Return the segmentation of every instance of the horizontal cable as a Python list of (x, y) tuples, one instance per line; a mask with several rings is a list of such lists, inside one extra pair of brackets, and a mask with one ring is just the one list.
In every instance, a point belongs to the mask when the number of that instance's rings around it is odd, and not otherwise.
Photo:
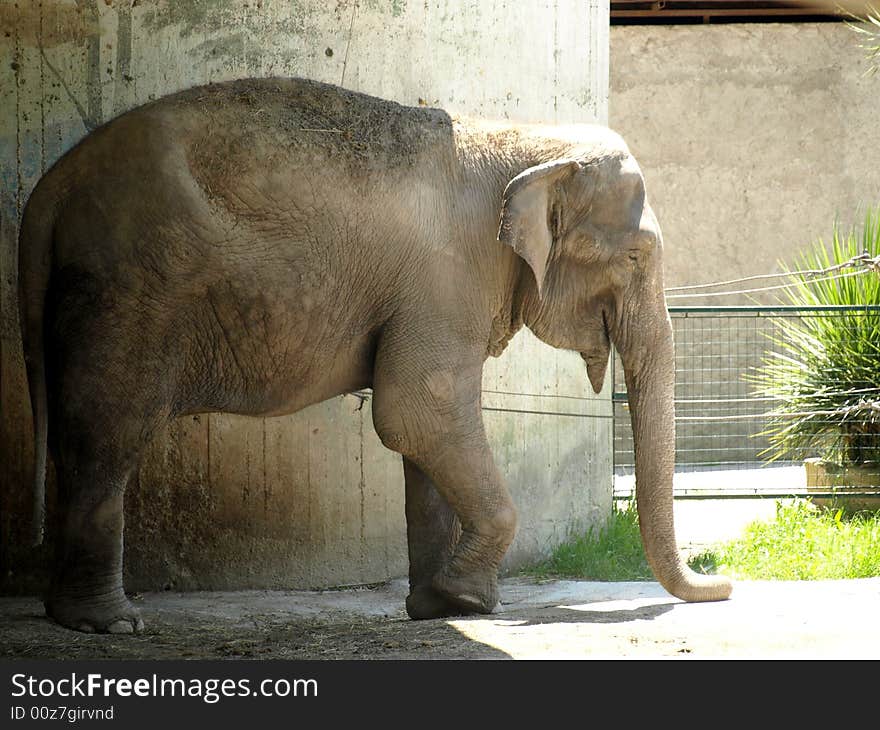
[[(812, 416), (838, 416), (843, 417), (848, 416), (865, 411), (870, 411), (880, 413), (880, 401), (872, 401), (868, 402), (855, 404), (837, 409), (808, 411), (789, 413), (783, 411), (779, 412), (775, 411), (766, 413), (764, 417), (769, 418), (781, 418)], [(829, 421), (830, 424), (835, 421)]]
[(706, 422), (723, 421), (736, 420), (759, 419), (763, 419), (767, 417), (767, 413), (759, 413), (755, 414), (734, 414), (723, 416), (675, 416), (676, 422)]
[(758, 402), (769, 401), (775, 401), (779, 398), (771, 397), (749, 397), (744, 398), (712, 399), (675, 399), (675, 405), (682, 404), (686, 405), (697, 404), (710, 404), (733, 403)]
[(541, 398), (552, 398), (567, 399), (592, 402), (597, 400), (597, 397), (578, 396), (570, 395), (544, 394), (522, 393), (507, 391), (484, 389), (480, 392), (485, 393), (503, 395), (528, 397)]
[[(772, 397), (749, 397), (745, 394), (741, 397), (734, 397), (727, 399), (708, 399), (704, 400), (694, 399), (690, 400), (676, 397), (674, 403), (688, 405), (730, 403), (741, 403), (771, 401), (789, 402), (793, 400), (800, 400), (805, 398), (826, 397), (836, 397), (874, 393), (880, 392), (878, 388), (867, 388), (844, 391), (823, 391), (802, 395), (789, 395), (785, 397), (778, 396)], [(618, 391), (613, 394), (614, 405), (627, 406), (627, 393)], [(694, 382), (689, 385), (719, 384), (719, 382)], [(677, 387), (684, 383), (676, 383)]]
[[(820, 276), (846, 268), (860, 266), (875, 270), (880, 270), (880, 256), (872, 258), (867, 251), (844, 262), (821, 269), (805, 270), (756, 275), (716, 282), (665, 288), (665, 292), (681, 291), (711, 288), (757, 280), (776, 279), (786, 277), (793, 278), (799, 276), (807, 277)], [(747, 291), (762, 291), (766, 289), (755, 289)], [(825, 279), (814, 279), (810, 281), (819, 281)], [(791, 285), (784, 286), (771, 288), (784, 288)]]
[(880, 304), (871, 304), (863, 303), (854, 305), (762, 305), (676, 305), (669, 307), (669, 311), (673, 318), (682, 319), (694, 319), (693, 314), (701, 315), (695, 319), (715, 319), (719, 314), (727, 317), (734, 315), (741, 320), (747, 319), (746, 314), (761, 319), (774, 319), (817, 315), (826, 317), (828, 313), (875, 311), (880, 311)]
[[(849, 416), (864, 411), (871, 411), (880, 413), (880, 402), (871, 402), (867, 403), (856, 404), (838, 409), (828, 410), (798, 411), (794, 412), (774, 411), (749, 414), (730, 414), (723, 416), (676, 416), (674, 420), (685, 422), (707, 422), (732, 420), (794, 418), (818, 416)], [(833, 424), (836, 421), (828, 421)]]
[(521, 409), (505, 408), (489, 407), (483, 406), (482, 411), (517, 413), (531, 415), (539, 415), (562, 416), (579, 418), (602, 419), (613, 419), (612, 414), (590, 414), (566, 412), (545, 411)]
[[(693, 297), (714, 297), (729, 296), (793, 288), (797, 283), (787, 284), (756, 288), (733, 291), (686, 294), (677, 294), (667, 295), (665, 299), (695, 298)], [(831, 276), (813, 279), (809, 280), (810, 283), (853, 277), (867, 273), (867, 270), (857, 270), (859, 271), (848, 272)]]

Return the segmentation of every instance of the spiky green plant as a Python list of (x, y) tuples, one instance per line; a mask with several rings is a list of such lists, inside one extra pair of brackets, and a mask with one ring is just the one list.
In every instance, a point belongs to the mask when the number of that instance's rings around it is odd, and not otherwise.
[[(864, 309), (814, 313), (797, 318), (780, 317), (776, 320), (777, 332), (772, 338), (773, 345), (757, 368), (746, 377), (755, 385), (757, 395), (776, 399), (779, 404), (769, 415), (767, 427), (762, 433), (771, 445), (761, 454), (770, 460), (816, 456), (842, 464), (861, 464), (880, 461), (880, 312), (864, 305), (880, 305), (880, 269), (863, 264), (864, 270), (845, 268), (834, 273), (856, 275), (834, 278), (797, 274), (788, 268), (790, 285), (785, 289), (786, 303), (797, 306), (856, 306)], [(858, 257), (873, 258), (880, 255), (880, 211), (879, 207), (867, 211), (861, 233), (853, 229), (845, 232), (835, 223), (830, 250), (820, 240), (799, 259), (795, 270), (826, 270)]]
[(845, 22), (853, 31), (860, 34), (862, 42), (858, 45), (866, 52), (866, 58), (869, 63), (868, 74), (875, 74), (880, 66), (880, 11), (869, 3), (864, 10), (864, 14), (860, 16), (848, 13), (851, 20)]

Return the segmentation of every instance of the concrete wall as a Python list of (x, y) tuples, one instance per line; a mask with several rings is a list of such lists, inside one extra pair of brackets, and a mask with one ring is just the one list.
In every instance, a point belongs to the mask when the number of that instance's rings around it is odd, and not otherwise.
[[(880, 115), (880, 77), (865, 75), (868, 66), (859, 36), (841, 23), (757, 24), (680, 26), (616, 26), (611, 29), (609, 124), (624, 135), (645, 172), (650, 199), (664, 231), (666, 286), (713, 282), (781, 271), (780, 260), (795, 268), (801, 251), (819, 239), (829, 242), (835, 217), (845, 226), (860, 225), (866, 207), (880, 204), (880, 154), (875, 143)], [(745, 391), (739, 374), (758, 363), (766, 342), (739, 321), (731, 326), (702, 318), (705, 336), (689, 347), (683, 331), (676, 351), (680, 368), (706, 366), (703, 377), (681, 372), (678, 397), (686, 400), (732, 397)], [(721, 425), (686, 423), (679, 429), (681, 452), (703, 461), (740, 459), (751, 449), (753, 459), (766, 443), (745, 434), (756, 424), (740, 421)], [(776, 291), (726, 297), (668, 298), (669, 305), (774, 304)], [(714, 405), (680, 406), (679, 415), (709, 414)], [(783, 283), (759, 280), (716, 289), (728, 291)], [(743, 434), (734, 438), (721, 438), (724, 433)], [(760, 411), (764, 404), (756, 403), (751, 412)]]
[[(611, 93), (609, 124), (624, 135), (646, 174), (649, 195), (665, 234), (666, 286), (708, 282), (780, 271), (779, 259), (794, 265), (799, 251), (820, 237), (828, 241), (835, 216), (847, 225), (860, 219), (859, 209), (880, 202), (880, 159), (874, 141), (880, 112), (880, 77), (864, 75), (868, 67), (858, 35), (841, 23), (755, 23), (684, 26), (613, 26), (610, 45)], [(749, 304), (741, 298), (703, 298), (705, 304)], [(698, 304), (700, 299), (669, 299), (669, 304)], [(767, 302), (771, 295), (756, 295)]]
[[(605, 121), (607, 106), (608, 0), (581, 2), (502, 0), (497, 2), (377, 0), (261, 0), (48, 0), (29, 2), (2, 0), (0, 4), (0, 401), (3, 416), (0, 437), (0, 560), (5, 590), (31, 590), (42, 580), (48, 548), (34, 552), (23, 547), (29, 513), (32, 442), (16, 304), (17, 226), (24, 202), (43, 170), (96, 125), (139, 103), (194, 84), (246, 76), (301, 75), (413, 104), (425, 103), (461, 113), (525, 121)], [(378, 581), (407, 572), (400, 458), (382, 448), (372, 428), (369, 407), (346, 395), (286, 418), (252, 419), (213, 414), (181, 419), (157, 437), (126, 495), (126, 569), (129, 589), (323, 586)], [(484, 404), (491, 441), (521, 512), (521, 528), (505, 566), (543, 555), (571, 529), (592, 525), (610, 512), (610, 391), (592, 397), (579, 358), (556, 353), (526, 335), (518, 336), (502, 359), (487, 366)], [(50, 509), (55, 507), (50, 479)]]

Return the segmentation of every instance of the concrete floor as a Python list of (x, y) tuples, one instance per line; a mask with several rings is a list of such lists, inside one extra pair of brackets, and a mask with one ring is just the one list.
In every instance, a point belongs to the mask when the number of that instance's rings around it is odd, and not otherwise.
[[(880, 658), (880, 634), (874, 628), (880, 612), (880, 578), (840, 581), (737, 581), (730, 601), (689, 605), (670, 596), (655, 582), (536, 581), (512, 577), (501, 582), (502, 603), (494, 615), (414, 622), (405, 616), (406, 581), (400, 578), (372, 588), (324, 591), (248, 591), (217, 593), (149, 593), (133, 597), (147, 623), (146, 633), (136, 636), (92, 636), (68, 631), (48, 621), (37, 598), (0, 598), (0, 658), (81, 658), (156, 659), (179, 658), (326, 659), (530, 659), (687, 658)], [(772, 519), (776, 508), (774, 499), (682, 500), (675, 502), (677, 534), (684, 550), (736, 537), (754, 519)]]
[(880, 610), (880, 579), (806, 582), (752, 581), (737, 583), (729, 601), (689, 605), (671, 597), (655, 582), (606, 583), (579, 581), (534, 582), (517, 578), (502, 581), (502, 603), (495, 615), (413, 622), (402, 612), (407, 582), (399, 579), (371, 589), (313, 592), (153, 593), (135, 597), (147, 624), (146, 633), (135, 636), (84, 635), (63, 629), (44, 618), (40, 602), (32, 598), (0, 598), (0, 658), (107, 659), (230, 658), (267, 659), (613, 659), (624, 658), (875, 659), (880, 657), (880, 636), (875, 626)]

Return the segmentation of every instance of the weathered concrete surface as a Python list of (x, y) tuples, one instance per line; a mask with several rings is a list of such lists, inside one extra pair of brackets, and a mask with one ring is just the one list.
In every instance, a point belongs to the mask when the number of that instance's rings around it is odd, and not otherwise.
[[(624, 135), (646, 174), (650, 199), (663, 229), (666, 245), (665, 266), (667, 286), (719, 281), (779, 271), (780, 259), (794, 267), (800, 250), (820, 237), (828, 242), (836, 215), (844, 225), (859, 224), (865, 207), (880, 204), (880, 154), (872, 143), (880, 114), (880, 77), (868, 75), (860, 37), (841, 23), (785, 24), (763, 23), (684, 26), (615, 26), (611, 32), (611, 100), (608, 123)], [(751, 304), (740, 298), (669, 299), (670, 304)], [(772, 302), (772, 292), (755, 294), (760, 301)], [(759, 281), (727, 290), (779, 283)]]
[[(49, 544), (39, 553), (24, 548), (29, 516), (32, 440), (16, 306), (17, 226), (23, 204), (40, 174), (89, 130), (132, 106), (194, 84), (248, 76), (301, 75), (416, 105), (424, 102), (459, 113), (524, 121), (605, 121), (607, 101), (608, 0), (579, 3), (509, 0), (489, 3), (449, 0), (427, 3), (369, 0), (265, 0), (256, 3), (243, 0), (44, 0), (40, 2), (0, 1), (0, 480), (0, 571), (4, 590), (34, 590), (42, 583)], [(179, 420), (156, 439), (126, 497), (126, 585), (132, 589), (215, 589), (235, 587), (312, 587), (378, 581), (406, 573), (402, 472), (398, 457), (382, 448), (372, 429), (369, 406), (350, 396), (337, 398), (289, 418), (251, 419), (214, 414)], [(520, 532), (506, 565), (544, 554), (573, 527), (585, 527), (610, 513), (610, 389), (597, 398), (589, 391), (580, 359), (555, 353), (524, 335), (486, 373), (487, 426), (521, 514)]]
[[(876, 659), (880, 654), (880, 638), (873, 626), (880, 604), (880, 578), (825, 581), (736, 581), (730, 601), (689, 605), (670, 596), (655, 582), (535, 581), (518, 576), (501, 581), (501, 604), (494, 615), (414, 622), (407, 619), (403, 607), (408, 585), (401, 579), (369, 587), (327, 591), (162, 592), (133, 595), (147, 622), (146, 634), (135, 636), (88, 635), (69, 631), (47, 620), (37, 598), (0, 598), (0, 658), (148, 659), (195, 658), (298, 659), (607, 659), (611, 658)], [(710, 543), (738, 538), (748, 522), (775, 519), (774, 500), (677, 501), (676, 524), (681, 545), (699, 551)]]
[[(608, 123), (626, 137), (646, 176), (650, 199), (664, 232), (667, 287), (729, 280), (783, 271), (780, 262), (797, 269), (801, 253), (819, 239), (830, 243), (835, 217), (845, 227), (862, 225), (864, 209), (880, 204), (880, 153), (873, 142), (880, 117), (880, 76), (869, 76), (861, 37), (841, 23), (754, 23), (683, 26), (614, 26), (611, 31), (611, 100)], [(720, 319), (709, 316), (677, 322), (677, 356), (681, 368), (695, 368), (679, 375), (678, 397), (686, 403), (678, 407), (678, 416), (724, 415), (698, 400), (740, 397), (750, 389), (742, 383), (743, 372), (760, 365), (767, 343), (760, 326), (727, 325)], [(679, 453), (690, 461), (725, 462), (757, 459), (767, 440), (753, 437), (756, 421), (739, 420), (723, 425), (689, 423), (678, 431)], [(669, 305), (775, 304), (780, 291), (767, 291), (728, 297), (667, 297)], [(785, 281), (774, 279), (737, 283), (713, 289), (720, 292), (775, 286)]]
[(406, 619), (402, 606), (408, 588), (402, 579), (369, 590), (317, 592), (150, 593), (135, 598), (148, 624), (147, 633), (137, 636), (87, 635), (69, 631), (46, 620), (39, 602), (31, 598), (0, 598), (0, 657), (55, 659), (243, 658), (252, 659), (615, 659), (619, 658), (742, 659), (876, 659), (880, 654), (880, 638), (874, 627), (880, 606), (880, 578), (832, 581), (737, 581), (731, 600), (714, 603), (684, 603), (668, 595), (657, 583), (562, 581), (539, 583), (513, 578), (501, 582), (502, 607), (495, 615), (415, 622)]

